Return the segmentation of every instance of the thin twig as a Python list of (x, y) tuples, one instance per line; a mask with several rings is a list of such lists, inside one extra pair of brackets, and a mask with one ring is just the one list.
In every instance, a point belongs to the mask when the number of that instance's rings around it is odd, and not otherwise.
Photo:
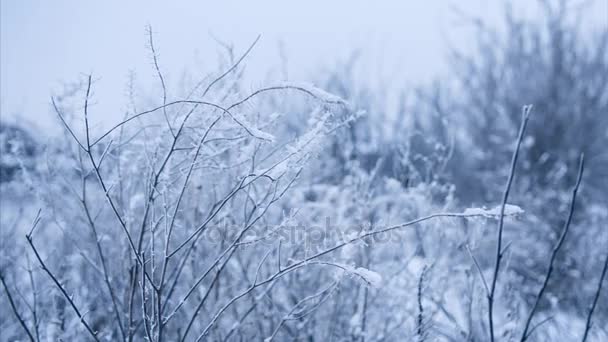
[[(131, 235), (126, 225), (125, 219), (120, 214), (116, 205), (110, 195), (110, 188), (107, 187), (103, 179), (99, 165), (95, 161), (92, 150), (93, 145), (91, 144), (88, 117), (88, 105), (90, 94), (92, 78), (90, 74), (88, 77), (87, 89), (85, 98), (84, 111), (86, 142), (86, 147), (85, 152), (86, 152), (107, 200), (112, 210), (119, 222), (126, 236), (133, 253), (137, 261), (143, 266), (143, 262), (141, 259), (139, 248), (136, 248)], [(145, 271), (145, 267), (143, 267), (144, 272), (150, 281), (152, 287), (154, 287), (154, 283), (152, 277)]]
[(28, 272), (29, 279), (32, 292), (33, 301), (31, 310), (32, 312), (32, 317), (34, 325), (34, 332), (36, 337), (36, 341), (40, 341), (39, 325), (38, 312), (38, 292), (34, 278), (33, 271), (31, 265), (29, 254), (26, 254), (26, 258), (28, 266), (27, 272)]
[(264, 137), (258, 137), (252, 132), (239, 120), (234, 116), (234, 114), (227, 109), (221, 106), (214, 103), (204, 101), (186, 100), (176, 100), (140, 113), (134, 115), (122, 121), (115, 125), (103, 134), (92, 143), (90, 147), (93, 147), (110, 134), (115, 130), (119, 128), (123, 125), (141, 116), (155, 112), (164, 108), (170, 107), (179, 104), (197, 104), (211, 107), (220, 110), (225, 114), (226, 114), (230, 117), (250, 135), (259, 139), (264, 139)]
[[(279, 323), (275, 328), (270, 336), (263, 340), (266, 342), (270, 342), (274, 340), (280, 329), (287, 321), (301, 319), (306, 316), (310, 314), (319, 308), (319, 307), (329, 296), (337, 287), (339, 283), (338, 281), (333, 281), (329, 286), (325, 287), (319, 291), (300, 300), (296, 303), (288, 313), (286, 313)], [(311, 301), (315, 300), (320, 297), (322, 297), (308, 309), (306, 307), (300, 308), (304, 304)], [(296, 312), (299, 308), (300, 312)]]
[(154, 66), (161, 84), (162, 89), (163, 93), (163, 114), (170, 132), (173, 137), (175, 137), (173, 130), (168, 117), (166, 109), (167, 97), (167, 91), (164, 78), (160, 69), (158, 61), (158, 56), (154, 46), (153, 33), (151, 25), (147, 25), (147, 31), (149, 39), (149, 47), (151, 51), (153, 59)]
[[(74, 311), (78, 317), (80, 321), (95, 341), (99, 341), (97, 336), (97, 332), (93, 331), (92, 329), (74, 302), (71, 297), (52, 272), (51, 272), (43, 261), (33, 243), (33, 238), (31, 234), (27, 234), (26, 238), (42, 268), (47, 274), (51, 279), (71, 306)], [(35, 222), (39, 222), (38, 217)]]
[(329, 100), (321, 98), (310, 90), (300, 86), (292, 85), (282, 85), (278, 86), (273, 86), (260, 89), (255, 91), (243, 99), (236, 102), (229, 106), (226, 110), (230, 110), (236, 107), (241, 105), (249, 100), (254, 97), (262, 93), (278, 90), (296, 90), (304, 93), (318, 100), (332, 104), (336, 104), (346, 106), (347, 104), (346, 102), (340, 99), (335, 99)]
[[(82, 196), (81, 203), (88, 223), (91, 229), (100, 261), (102, 266), (102, 272), (104, 281), (108, 290), (109, 295), (112, 302), (113, 309), (116, 319), (123, 341), (127, 340), (118, 307), (118, 301), (111, 283), (105, 255), (104, 255), (96, 225), (90, 212), (87, 200), (86, 183), (86, 177), (82, 177)], [(80, 161), (82, 167), (83, 167), (81, 159)]]
[[(277, 90), (286, 90), (290, 89), (299, 91), (308, 95), (318, 100), (331, 104), (348, 105), (342, 100), (329, 100), (321, 98), (311, 91), (303, 87), (290, 85), (283, 85), (281, 86), (276, 86), (259, 89), (238, 102), (236, 102), (226, 108), (217, 104), (205, 101), (185, 100), (176, 100), (154, 108), (133, 115), (118, 123), (104, 133), (91, 144), (91, 148), (94, 146), (115, 130), (119, 128), (123, 125), (141, 116), (153, 113), (159, 110), (179, 104), (195, 104), (207, 106), (218, 109), (229, 116), (238, 124), (248, 132), (251, 135), (257, 138), (263, 138), (256, 136), (251, 132), (234, 116), (230, 110), (240, 105), (261, 93)], [(59, 109), (55, 107), (55, 111), (60, 115)], [(74, 138), (78, 141), (75, 136), (72, 134)], [(69, 125), (65, 127), (69, 129)]]
[(536, 297), (532, 308), (526, 320), (522, 336), (520, 341), (525, 342), (532, 332), (528, 332), (530, 325), (539, 303), (546, 289), (552, 273), (557, 255), (564, 242), (570, 226), (572, 219), (575, 206), (577, 193), (581, 182), (584, 170), (584, 155), (581, 153), (577, 178), (576, 182), (572, 190), (570, 205), (568, 216), (558, 240), (552, 251), (547, 271), (545, 275), (543, 283)]
[(427, 270), (427, 266), (425, 265), (422, 270), (419, 278), (417, 290), (418, 317), (417, 318), (417, 328), (416, 332), (418, 337), (418, 342), (423, 342), (425, 337), (424, 328), (424, 308), (422, 302), (423, 289), (424, 277)]
[(81, 149), (86, 151), (86, 149), (84, 146), (76, 136), (69, 125), (64, 118), (62, 114), (53, 97), (51, 97), (51, 101), (54, 109), (56, 113), (62, 122), (65, 127), (68, 131), (72, 137), (79, 146)]
[(486, 291), (486, 295), (489, 296), (490, 292), (487, 282), (480, 266), (477, 260), (467, 244), (466, 248), (476, 267)]
[[(409, 221), (404, 223), (373, 231), (370, 231), (352, 238), (327, 249), (294, 262), (273, 274), (266, 279), (252, 285), (226, 303), (215, 315), (197, 340), (198, 342), (207, 335), (209, 331), (216, 323), (220, 317), (232, 304), (258, 287), (271, 283), (284, 276), (290, 273), (312, 264), (311, 261), (340, 249), (346, 246), (373, 236), (413, 226), (419, 223), (436, 218), (470, 218), (487, 217), (487, 215), (482, 213), (469, 214), (461, 213), (436, 213)], [(335, 264), (325, 263), (327, 265), (336, 266)]]
[(19, 313), (13, 300), (12, 296), (6, 283), (4, 277), (3, 272), (0, 272), (0, 281), (1, 281), (10, 304), (12, 310), (15, 316), (26, 333), (31, 341), (34, 342), (36, 341), (33, 336), (26, 324), (24, 320)]
[(592, 321), (592, 316), (596, 307), (601, 293), (602, 285), (606, 275), (608, 267), (608, 256), (607, 254), (604, 264), (603, 269), (601, 274), (596, 292), (591, 307), (587, 316), (586, 324), (584, 334), (581, 342), (586, 342), (589, 333), (591, 329)]
[(201, 96), (201, 98), (204, 98), (205, 96), (215, 84), (221, 80), (237, 68), (237, 67), (247, 56), (255, 46), (261, 37), (261, 35), (258, 35), (251, 45), (249, 47), (236, 63), (233, 64), (231, 68), (230, 68), (221, 75), (211, 82), (204, 91)]
[[(148, 320), (149, 320), (146, 308), (147, 299), (146, 296), (146, 281), (145, 283), (146, 277), (144, 276), (145, 272), (145, 271), (146, 270), (142, 271), (142, 275), (140, 285), (142, 301), (142, 312), (144, 329), (147, 337), (150, 342), (154, 341), (151, 335), (150, 329), (148, 325)], [(142, 253), (142, 258), (144, 258), (144, 263), (142, 267), (145, 269), (145, 253)]]
[(530, 104), (523, 107), (522, 120), (514, 152), (512, 157), (509, 175), (502, 199), (500, 215), (498, 227), (496, 246), (495, 266), (491, 283), (490, 291), (487, 297), (488, 301), (488, 318), (490, 334), (490, 341), (495, 342), (494, 330), (493, 310), (497, 281), (500, 268), (500, 264), (502, 257), (502, 239), (504, 224), (504, 213), (513, 180), (521, 143), (526, 129), (532, 107)]
[(554, 319), (554, 316), (549, 316), (535, 325), (531, 328), (528, 334), (530, 336), (536, 329)]

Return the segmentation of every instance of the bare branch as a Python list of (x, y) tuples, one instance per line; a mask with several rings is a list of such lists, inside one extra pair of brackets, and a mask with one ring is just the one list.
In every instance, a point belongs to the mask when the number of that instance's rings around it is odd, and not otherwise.
[(74, 140), (82, 150), (86, 151), (86, 149), (84, 146), (76, 136), (75, 134), (64, 118), (53, 97), (51, 97), (51, 101), (54, 109), (56, 113), (62, 122), (64, 126), (67, 130)]
[(86, 183), (86, 177), (83, 176), (82, 181), (82, 198), (81, 202), (87, 221), (92, 232), (98, 254), (102, 267), (102, 273), (104, 281), (108, 290), (108, 293), (112, 302), (113, 309), (115, 316), (123, 341), (126, 340), (126, 337), (118, 305), (118, 300), (111, 283), (105, 255), (101, 246), (99, 235), (97, 231), (97, 226), (90, 212), (87, 200)]
[(265, 139), (262, 137), (258, 137), (252, 132), (227, 109), (221, 106), (214, 103), (204, 101), (186, 100), (176, 100), (140, 113), (131, 116), (115, 125), (103, 134), (92, 143), (91, 147), (97, 144), (115, 130), (119, 128), (125, 124), (135, 119), (145, 115), (153, 113), (164, 108), (170, 107), (179, 104), (195, 104), (207, 106), (220, 110), (225, 114), (229, 116), (238, 124), (249, 134), (254, 137), (261, 139)]
[(605, 259), (603, 269), (601, 273), (597, 289), (595, 293), (593, 301), (587, 316), (584, 334), (581, 342), (586, 342), (589, 333), (591, 329), (592, 323), (592, 317), (598, 302), (601, 293), (603, 282), (606, 276), (608, 268), (608, 254)]
[(33, 336), (26, 324), (24, 320), (19, 313), (13, 300), (12, 296), (6, 283), (4, 277), (3, 272), (0, 271), (0, 281), (1, 281), (10, 304), (12, 311), (29, 338), (32, 342), (36, 341)]
[(336, 104), (346, 106), (347, 104), (346, 102), (340, 99), (334, 99), (328, 100), (322, 98), (310, 90), (305, 88), (301, 86), (289, 85), (282, 85), (278, 86), (275, 86), (263, 88), (255, 91), (243, 99), (239, 101), (234, 103), (226, 109), (229, 110), (241, 105), (256, 96), (263, 93), (272, 91), (281, 90), (296, 90), (304, 93), (318, 100), (332, 104)]
[(564, 242), (572, 220), (575, 206), (577, 193), (582, 179), (584, 168), (584, 155), (581, 153), (577, 178), (576, 182), (572, 190), (570, 205), (568, 216), (558, 240), (552, 251), (547, 271), (545, 275), (543, 283), (537, 295), (536, 295), (534, 303), (526, 321), (520, 342), (525, 342), (533, 331), (528, 332), (530, 325), (539, 303), (546, 289), (551, 276), (557, 255)]
[(47, 274), (60, 291), (65, 299), (66, 299), (76, 314), (80, 321), (95, 341), (99, 341), (97, 336), (97, 332), (93, 331), (92, 329), (74, 302), (72, 298), (58, 280), (52, 272), (51, 272), (43, 261), (33, 243), (33, 238), (31, 234), (27, 234), (26, 238), (34, 253), (42, 268)]
[(509, 175), (505, 188), (502, 201), (497, 235), (496, 250), (495, 263), (488, 300), (488, 319), (490, 334), (490, 338), (491, 342), (495, 342), (494, 332), (493, 309), (497, 281), (500, 268), (500, 264), (502, 257), (502, 239), (504, 223), (504, 213), (515, 172), (517, 161), (519, 154), (520, 147), (526, 128), (532, 107), (531, 105), (523, 106), (522, 120), (514, 152), (512, 157)]
[(151, 25), (147, 25), (147, 31), (149, 39), (149, 47), (151, 51), (154, 65), (156, 72), (161, 84), (163, 95), (163, 114), (170, 132), (173, 137), (175, 137), (173, 130), (166, 111), (167, 95), (167, 91), (164, 78), (160, 69), (158, 62), (158, 55), (156, 51), (154, 46), (153, 33)]
[(423, 287), (424, 277), (427, 270), (427, 266), (425, 265), (422, 270), (419, 277), (417, 291), (418, 316), (417, 317), (417, 327), (416, 331), (418, 338), (417, 342), (423, 342), (425, 338), (424, 325), (424, 308), (422, 303)]
[(204, 91), (201, 96), (203, 99), (206, 95), (214, 85), (220, 81), (238, 67), (239, 64), (245, 59), (255, 46), (261, 37), (261, 35), (258, 35), (251, 45), (249, 47), (245, 52), (232, 66), (232, 67), (227, 70), (221, 75), (212, 81), (207, 87)]
[(467, 251), (474, 262), (483, 284), (486, 291), (486, 295), (489, 296), (490, 294), (490, 290), (487, 283), (481, 268), (476, 258), (475, 258), (467, 243), (466, 247)]

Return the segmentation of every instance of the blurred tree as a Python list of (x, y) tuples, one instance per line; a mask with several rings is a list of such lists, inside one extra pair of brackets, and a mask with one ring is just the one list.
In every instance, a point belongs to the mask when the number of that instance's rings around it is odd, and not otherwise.
[(31, 134), (24, 128), (16, 125), (0, 122), (0, 183), (9, 182), (14, 179), (22, 166), (27, 167), (33, 166), (35, 158), (39, 151), (38, 144)]
[[(502, 185), (507, 176), (507, 165), (513, 149), (512, 141), (521, 120), (522, 105), (532, 104), (534, 108), (524, 143), (511, 200), (527, 210), (526, 223), (511, 229), (509, 239), (514, 242), (514, 260), (509, 264), (529, 286), (524, 288), (524, 295), (537, 290), (539, 276), (546, 271), (546, 260), (566, 216), (569, 192), (575, 180), (577, 160), (582, 152), (587, 160), (580, 201), (574, 218), (575, 226), (558, 258), (558, 269), (550, 285), (550, 297), (559, 298), (561, 309), (584, 311), (590, 294), (584, 284), (597, 276), (601, 266), (594, 256), (605, 248), (606, 238), (602, 228), (607, 220), (608, 190), (608, 154), (605, 149), (608, 144), (608, 26), (604, 25), (597, 29), (584, 24), (584, 15), (589, 9), (578, 3), (564, 0), (541, 0), (537, 2), (540, 15), (532, 18), (519, 15), (507, 4), (503, 23), (488, 23), (476, 18), (467, 18), (475, 31), (475, 48), (453, 48), (449, 55), (451, 75), (430, 87), (419, 91), (418, 117), (429, 135), (439, 136), (435, 122), (441, 120), (449, 122), (449, 127), (456, 132), (453, 156), (445, 169), (448, 179), (456, 185), (456, 196), (463, 203), (495, 203), (499, 201)], [(583, 291), (571, 291), (573, 286), (583, 286)], [(545, 307), (556, 304), (544, 301)]]
[[(586, 173), (586, 196), (594, 201), (606, 201), (608, 166), (608, 155), (605, 150), (608, 134), (608, 26), (592, 33), (582, 25), (584, 12), (571, 1), (538, 1), (542, 19), (528, 19), (514, 14), (510, 7), (505, 8), (504, 31), (499, 28), (492, 28), (480, 21), (473, 21), (476, 31), (476, 48), (472, 51), (451, 50), (450, 60), (455, 77), (456, 89), (448, 102), (444, 101), (440, 110), (466, 134), (459, 135), (458, 150), (459, 158), (452, 158), (452, 169), (456, 176), (459, 170), (481, 170), (481, 179), (465, 184), (457, 184), (472, 177), (455, 176), (459, 196), (464, 200), (482, 199), (495, 200), (500, 194), (494, 190), (501, 184), (504, 167), (512, 149), (512, 140), (520, 121), (522, 104), (531, 104), (535, 106), (526, 143), (520, 175), (522, 190), (542, 192), (545, 209), (555, 208), (565, 200), (562, 195), (574, 182), (576, 161), (580, 153), (584, 151), (588, 161)], [(468, 167), (463, 167), (462, 161), (468, 162)]]

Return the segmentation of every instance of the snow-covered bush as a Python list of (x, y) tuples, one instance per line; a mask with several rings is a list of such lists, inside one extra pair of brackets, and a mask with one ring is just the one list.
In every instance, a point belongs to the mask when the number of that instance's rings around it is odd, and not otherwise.
[[(606, 127), (605, 73), (592, 71), (605, 69), (605, 40), (597, 52), (574, 38), (576, 32), (561, 16), (566, 15), (549, 7), (548, 31), (509, 16), (504, 45), (492, 46), (480, 32), (481, 59), (458, 55), (460, 89), (422, 88), (388, 114), (386, 91), (353, 81), (351, 63), (324, 75), (319, 87), (307, 83), (277, 82), (252, 90), (243, 83), (244, 62), (255, 43), (239, 59), (231, 55), (218, 71), (175, 90), (169, 86), (149, 33), (152, 64), (158, 79), (155, 95), (138, 96), (132, 87), (123, 120), (104, 130), (95, 127), (94, 80), (90, 75), (52, 98), (52, 105), (65, 134), (46, 143), (32, 143), (25, 132), (1, 125), (2, 225), (0, 271), (4, 295), (0, 299), (0, 332), (5, 340), (201, 341), (264, 340), (353, 341), (487, 341), (580, 339), (584, 333), (599, 341), (608, 338), (605, 328), (595, 323), (606, 317), (605, 292), (599, 292), (606, 272), (605, 233), (599, 228), (606, 223), (603, 140)], [(582, 151), (588, 156), (583, 180), (583, 158), (577, 173), (572, 159)], [(578, 65), (568, 69), (562, 57)]]

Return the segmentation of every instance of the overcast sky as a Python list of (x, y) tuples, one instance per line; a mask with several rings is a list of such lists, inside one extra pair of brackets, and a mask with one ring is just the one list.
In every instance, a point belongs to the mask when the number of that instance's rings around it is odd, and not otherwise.
[[(468, 13), (496, 21), (503, 7), (499, 1), (472, 0), (458, 1), (335, 1), (319, 0), (297, 1), (65, 1), (7, 1), (1, 1), (1, 96), (0, 109), (4, 119), (23, 117), (43, 128), (53, 119), (49, 107), (49, 96), (66, 82), (73, 81), (85, 74), (92, 73), (100, 80), (95, 83), (95, 116), (111, 121), (121, 116), (127, 79), (130, 72), (135, 72), (142, 86), (155, 82), (146, 45), (145, 26), (152, 25), (163, 71), (172, 84), (177, 84), (184, 70), (211, 70), (217, 61), (219, 46), (212, 36), (234, 45), (237, 54), (244, 50), (259, 33), (263, 37), (248, 60), (249, 82), (255, 85), (264, 83), (269, 70), (276, 70), (280, 65), (280, 45), (287, 57), (288, 78), (292, 80), (311, 82), (323, 67), (328, 67), (345, 58), (355, 49), (361, 49), (368, 70), (394, 82), (413, 83), (426, 81), (443, 69), (447, 42), (462, 45), (470, 44), (470, 37), (453, 13), (451, 4), (457, 3), (459, 8)], [(608, 0), (598, 0), (589, 14), (590, 22), (603, 23), (608, 15)], [(519, 0), (516, 4), (521, 11), (527, 11), (529, 1)]]

